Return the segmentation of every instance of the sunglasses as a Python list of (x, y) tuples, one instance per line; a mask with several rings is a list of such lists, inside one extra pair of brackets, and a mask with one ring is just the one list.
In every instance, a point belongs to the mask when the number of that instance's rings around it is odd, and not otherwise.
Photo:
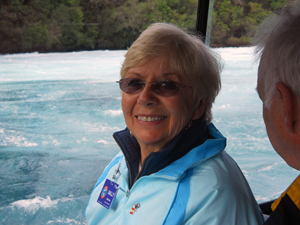
[(117, 81), (116, 82), (120, 84), (120, 89), (124, 92), (128, 94), (137, 94), (141, 92), (147, 83), (151, 83), (151, 89), (158, 95), (165, 97), (176, 95), (179, 91), (181, 87), (186, 87), (186, 86), (178, 84), (179, 83), (169, 80), (160, 80), (153, 82), (149, 82), (136, 78), (124, 78)]

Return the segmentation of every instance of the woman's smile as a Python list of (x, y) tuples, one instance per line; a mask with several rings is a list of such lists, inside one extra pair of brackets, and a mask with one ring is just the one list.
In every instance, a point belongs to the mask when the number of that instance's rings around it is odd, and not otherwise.
[(159, 121), (163, 120), (167, 118), (166, 116), (157, 116), (153, 117), (149, 116), (136, 116), (136, 117), (139, 121), (148, 122), (152, 122)]

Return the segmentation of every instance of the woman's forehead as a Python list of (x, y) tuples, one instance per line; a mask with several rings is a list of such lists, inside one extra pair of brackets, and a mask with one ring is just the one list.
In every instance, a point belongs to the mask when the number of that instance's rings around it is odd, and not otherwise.
[(170, 79), (173, 77), (175, 80), (184, 82), (187, 78), (181, 73), (184, 73), (184, 68), (181, 67), (182, 63), (178, 61), (178, 58), (169, 54), (162, 54), (160, 55), (155, 56), (145, 55), (145, 57), (141, 60), (137, 61), (133, 60), (131, 65), (129, 66), (128, 64), (128, 68), (124, 75), (127, 76), (134, 71), (134, 72), (142, 75), (144, 75), (137, 70), (139, 70), (143, 68), (148, 64), (149, 66), (149, 62), (154, 61), (155, 63), (150, 66), (155, 66), (157, 70), (157, 68), (161, 68), (163, 69), (161, 72), (164, 77), (168, 77)]
[(176, 75), (177, 73), (177, 71), (173, 68), (171, 66), (169, 57), (163, 56), (157, 56), (159, 57), (154, 57), (142, 63), (137, 63), (137, 64), (132, 66), (128, 69), (127, 73), (132, 73), (132, 72), (136, 73), (140, 73), (155, 72), (162, 74), (163, 76)]
[[(173, 73), (161, 73), (159, 74), (155, 74), (154, 78), (158, 80), (172, 80), (178, 82), (180, 82), (181, 81), (178, 75)], [(141, 73), (140, 73), (133, 71), (129, 71), (126, 75), (126, 77), (136, 77), (140, 79), (146, 79), (150, 76), (152, 76), (152, 75)]]

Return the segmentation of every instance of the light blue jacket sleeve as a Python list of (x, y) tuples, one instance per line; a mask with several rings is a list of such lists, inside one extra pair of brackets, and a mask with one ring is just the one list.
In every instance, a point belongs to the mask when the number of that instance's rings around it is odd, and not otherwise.
[(218, 157), (215, 157), (198, 167), (194, 168), (194, 171), (190, 181), (190, 197), (187, 205), (185, 217), (183, 224), (190, 225), (194, 224), (203, 225), (209, 224), (210, 225), (258, 225), (263, 224), (264, 220), (261, 212), (247, 182), (242, 173), (236, 164), (224, 150)]

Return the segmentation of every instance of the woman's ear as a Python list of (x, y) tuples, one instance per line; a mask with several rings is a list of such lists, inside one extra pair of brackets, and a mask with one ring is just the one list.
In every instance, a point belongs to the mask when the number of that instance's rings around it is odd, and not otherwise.
[(194, 111), (194, 113), (192, 119), (193, 120), (199, 119), (204, 113), (206, 108), (207, 98), (203, 99), (202, 99), (199, 104), (199, 105)]
[(299, 115), (297, 111), (300, 107), (296, 105), (299, 101), (297, 101), (296, 97), (285, 84), (284, 84), (280, 82), (276, 84), (276, 90), (277, 98), (279, 99), (279, 103), (282, 111), (283, 112), (284, 122), (286, 129), (291, 133), (293, 133), (299, 128), (295, 127), (299, 125)]

